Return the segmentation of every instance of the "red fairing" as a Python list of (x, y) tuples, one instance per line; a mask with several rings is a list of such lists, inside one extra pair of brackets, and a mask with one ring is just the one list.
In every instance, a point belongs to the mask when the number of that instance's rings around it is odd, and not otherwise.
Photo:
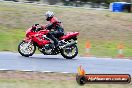
[[(23, 40), (28, 42), (31, 41), (35, 43), (37, 43), (38, 46), (43, 46), (50, 43), (50, 40), (47, 40), (43, 37), (41, 36), (45, 35), (46, 36), (49, 32), (49, 30), (44, 30), (46, 29), (38, 31), (37, 32), (32, 30), (32, 28), (29, 28), (26, 32), (26, 38)], [(77, 37), (79, 34), (79, 32), (70, 32), (60, 38), (60, 40), (71, 39), (69, 38)]]
[(26, 35), (30, 32), (31, 32), (32, 27), (28, 29), (27, 28)]
[(48, 33), (50, 31), (46, 30), (42, 30), (37, 32), (35, 32), (31, 30), (33, 28), (29, 28), (26, 32), (26, 39), (25, 37), (24, 41), (31, 41), (36, 43), (40, 46), (42, 46), (46, 44), (50, 43), (50, 41), (46, 40), (42, 37), (43, 35)]

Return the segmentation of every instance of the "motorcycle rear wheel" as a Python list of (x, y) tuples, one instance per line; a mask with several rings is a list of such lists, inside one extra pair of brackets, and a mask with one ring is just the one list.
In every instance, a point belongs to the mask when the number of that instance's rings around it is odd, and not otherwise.
[[(65, 48), (61, 50), (61, 54), (64, 58), (68, 59), (72, 59), (78, 55), (78, 49), (77, 45), (72, 45), (72, 46)], [(72, 55), (71, 52), (74, 50), (75, 50)], [(68, 48), (69, 48), (69, 49), (68, 50)]]
[[(29, 57), (30, 56), (32, 56), (35, 53), (36, 50), (36, 46), (33, 43), (29, 43), (29, 45), (28, 46), (26, 46), (28, 44), (28, 42), (22, 41), (19, 43), (19, 45), (18, 45), (18, 51), (22, 56)], [(26, 47), (25, 46), (26, 46)], [(24, 49), (23, 49), (24, 48)]]

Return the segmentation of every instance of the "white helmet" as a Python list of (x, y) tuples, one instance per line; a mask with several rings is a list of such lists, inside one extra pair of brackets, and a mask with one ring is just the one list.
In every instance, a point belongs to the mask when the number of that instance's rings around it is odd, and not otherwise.
[(54, 13), (50, 11), (47, 11), (45, 14), (46, 18), (53, 17), (54, 15)]

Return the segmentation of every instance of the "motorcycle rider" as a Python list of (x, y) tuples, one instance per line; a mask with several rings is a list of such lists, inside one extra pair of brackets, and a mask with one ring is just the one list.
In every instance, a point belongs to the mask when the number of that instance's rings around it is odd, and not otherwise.
[[(48, 10), (45, 14), (46, 20), (50, 22), (45, 26), (41, 26), (42, 29), (46, 29), (51, 31), (47, 34), (47, 37), (54, 41), (55, 48), (58, 48), (59, 47), (59, 43), (57, 39), (58, 38), (64, 35), (64, 30), (60, 21), (55, 17), (53, 12), (49, 11)], [(53, 31), (50, 30), (53, 29)]]

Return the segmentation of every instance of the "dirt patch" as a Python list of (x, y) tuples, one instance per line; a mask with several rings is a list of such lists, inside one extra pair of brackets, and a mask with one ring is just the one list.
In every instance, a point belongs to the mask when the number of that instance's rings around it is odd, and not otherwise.
[(14, 71), (0, 71), (0, 78), (13, 79), (22, 79), (37, 80), (75, 80), (75, 78), (76, 74), (70, 74), (56, 73), (51, 73), (45, 72), (47, 73), (41, 72), (28, 72)]

